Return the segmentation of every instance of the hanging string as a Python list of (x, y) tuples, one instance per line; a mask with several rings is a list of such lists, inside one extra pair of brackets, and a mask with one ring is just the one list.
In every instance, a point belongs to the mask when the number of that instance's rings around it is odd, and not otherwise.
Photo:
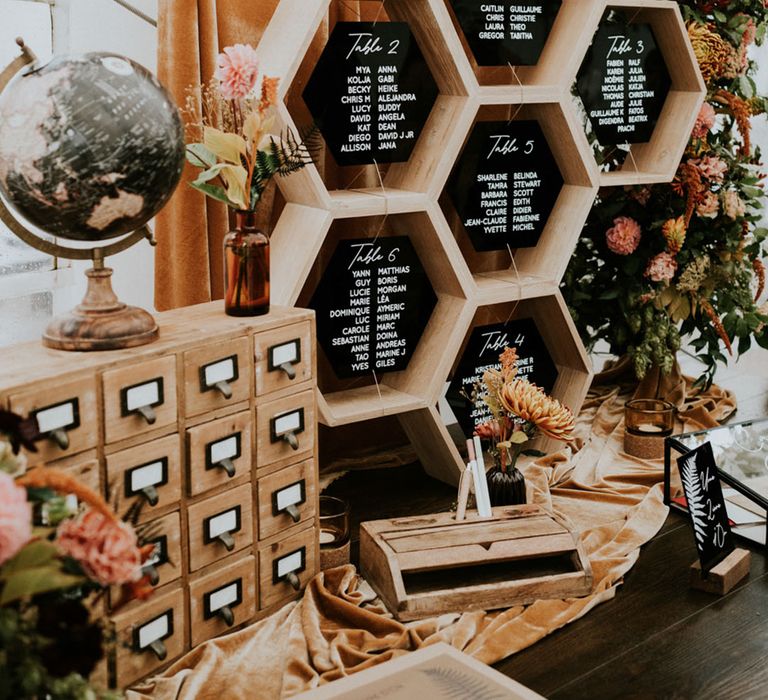
[(130, 3), (125, 0), (112, 0), (112, 1), (149, 24), (154, 27), (157, 27), (157, 21), (152, 17), (148, 15)]
[(376, 26), (377, 22), (378, 22), (387, 0), (382, 0), (378, 11), (374, 20), (373, 21), (373, 26)]
[(513, 306), (503, 325), (507, 325), (515, 314), (522, 300), (522, 282), (520, 274), (510, 245), (507, 243), (507, 249), (509, 253), (512, 266), (515, 276), (515, 280), (511, 283), (516, 286), (517, 296), (513, 303)]
[(349, 10), (357, 16), (358, 21), (362, 20), (361, 19), (361, 15), (359, 7), (359, 3), (357, 6), (352, 6), (346, 3), (342, 0), (336, 0), (341, 6)]
[[(520, 95), (518, 105), (516, 111), (508, 119), (508, 124), (515, 120), (525, 103), (525, 93), (524, 86), (517, 73), (517, 67), (512, 65), (508, 60), (507, 64), (511, 71), (512, 75), (516, 82), (520, 90)], [(510, 112), (512, 107), (510, 104)]]

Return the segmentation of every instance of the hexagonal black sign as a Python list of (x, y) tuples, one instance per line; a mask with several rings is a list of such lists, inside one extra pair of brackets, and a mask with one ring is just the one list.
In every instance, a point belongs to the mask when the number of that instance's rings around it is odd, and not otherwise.
[(437, 297), (408, 236), (395, 236), (372, 240), (368, 238), (348, 239), (339, 242), (308, 305), (316, 311), (318, 341), (340, 379), (402, 370), (406, 369), (437, 302)]
[(650, 24), (628, 24), (622, 14), (609, 10), (601, 22), (578, 73), (577, 88), (597, 139), (603, 145), (613, 145), (649, 142), (671, 85), (670, 77)]
[(535, 246), (545, 226), (563, 184), (562, 176), (539, 124), (536, 120), (477, 122), (474, 127), (448, 181), (447, 191), (476, 251), (486, 251)]
[(533, 65), (537, 63), (561, 5), (561, 0), (534, 0), (524, 3), (514, 0), (498, 0), (492, 3), (482, 3), (477, 0), (450, 0), (459, 24), (478, 66)]
[(339, 165), (356, 165), (407, 161), (437, 97), (438, 89), (406, 22), (338, 22), (334, 28), (303, 93), (304, 100)]
[(476, 426), (490, 419), (491, 415), (485, 403), (480, 399), (474, 402), (469, 399), (476, 383), (480, 382), (484, 373), (487, 369), (500, 367), (499, 356), (507, 346), (514, 348), (518, 351), (518, 376), (529, 379), (550, 393), (559, 374), (532, 317), (512, 321), (475, 327), (471, 333), (446, 394), (446, 398), (465, 434), (471, 436)]

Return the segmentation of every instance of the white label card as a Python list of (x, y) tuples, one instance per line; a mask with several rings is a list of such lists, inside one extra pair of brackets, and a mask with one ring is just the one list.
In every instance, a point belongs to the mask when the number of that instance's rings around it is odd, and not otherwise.
[(169, 613), (168, 613), (140, 628), (138, 635), (139, 641), (139, 648), (144, 649), (154, 642), (165, 637), (169, 631)]
[(209, 599), (210, 612), (212, 613), (226, 606), (229, 606), (237, 602), (238, 596), (238, 583), (237, 581), (211, 593)]
[(134, 411), (141, 407), (150, 406), (157, 404), (159, 400), (159, 381), (155, 380), (145, 384), (128, 389), (126, 393), (126, 409), (130, 412)]
[(302, 484), (297, 483), (276, 493), (277, 510), (284, 510), (289, 506), (302, 502)]
[(237, 511), (233, 509), (212, 518), (208, 523), (208, 534), (210, 539), (214, 539), (225, 533), (233, 531), (237, 528)]
[(303, 551), (299, 550), (279, 560), (277, 564), (277, 574), (278, 578), (281, 578), (292, 572), (302, 568), (304, 563), (303, 558)]
[(286, 363), (295, 363), (298, 359), (299, 341), (296, 340), (270, 349), (272, 356), (272, 365), (277, 368)]
[(74, 408), (74, 400), (60, 405), (39, 411), (35, 414), (38, 424), (40, 433), (48, 433), (58, 429), (72, 425), (75, 421)]
[(210, 387), (219, 382), (233, 380), (235, 376), (235, 366), (234, 359), (230, 357), (226, 359), (207, 366), (204, 370), (206, 386)]
[(217, 464), (225, 459), (231, 459), (236, 457), (238, 452), (238, 443), (237, 436), (234, 435), (212, 444), (210, 450), (211, 460), (211, 464)]
[(301, 426), (301, 415), (300, 411), (294, 411), (294, 412), (278, 417), (275, 420), (274, 425), (275, 435), (280, 436), (288, 432), (298, 430)]
[(137, 492), (149, 486), (153, 486), (163, 481), (163, 461), (158, 461), (147, 465), (133, 469), (130, 473), (130, 484), (132, 492)]

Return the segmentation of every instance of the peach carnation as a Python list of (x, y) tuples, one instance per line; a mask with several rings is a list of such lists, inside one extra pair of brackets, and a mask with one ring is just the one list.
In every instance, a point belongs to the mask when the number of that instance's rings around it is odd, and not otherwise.
[(674, 276), (677, 270), (677, 263), (674, 257), (669, 252), (661, 252), (650, 260), (645, 272), (645, 276), (650, 278), (653, 282), (669, 282)]
[(693, 129), (691, 134), (692, 138), (701, 139), (705, 138), (708, 133), (714, 125), (716, 120), (716, 114), (714, 109), (710, 103), (705, 101), (702, 105), (698, 115)]
[(641, 237), (641, 228), (637, 221), (629, 217), (623, 216), (619, 216), (614, 219), (613, 226), (606, 231), (606, 240), (609, 250), (618, 255), (628, 255), (634, 252), (638, 247)]
[(744, 216), (746, 210), (745, 205), (735, 190), (727, 190), (723, 196), (723, 211), (728, 217), (734, 220), (743, 216)]
[(31, 507), (27, 500), (26, 489), (17, 485), (12, 477), (7, 473), (0, 471), (0, 565), (12, 558), (31, 539), (31, 526), (32, 518)]
[(696, 206), (696, 211), (699, 216), (703, 218), (715, 218), (719, 211), (719, 200), (716, 194), (708, 190), (703, 196), (702, 201)]
[(237, 99), (245, 97), (254, 87), (258, 78), (258, 68), (257, 55), (254, 49), (248, 44), (237, 44), (226, 48), (217, 56), (217, 66), (214, 76), (220, 83), (221, 94), (226, 99)]
[(127, 583), (140, 576), (141, 562), (141, 555), (134, 530), (127, 523), (110, 518), (98, 511), (90, 509), (80, 517), (64, 521), (58, 528), (56, 543), (61, 554), (75, 558), (89, 577), (104, 586)]
[(717, 156), (705, 156), (699, 159), (693, 159), (688, 162), (696, 166), (702, 176), (715, 183), (721, 183), (728, 169), (727, 164)]

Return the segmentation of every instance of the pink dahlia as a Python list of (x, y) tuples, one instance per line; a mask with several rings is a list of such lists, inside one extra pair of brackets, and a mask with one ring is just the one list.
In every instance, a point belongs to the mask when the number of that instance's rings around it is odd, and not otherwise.
[(696, 120), (694, 127), (691, 134), (692, 138), (700, 139), (704, 138), (715, 124), (716, 114), (714, 109), (711, 104), (705, 101), (702, 106)]
[(58, 528), (56, 543), (59, 550), (63, 555), (71, 557), (78, 561), (86, 574), (92, 579), (105, 586), (131, 582), (140, 576), (141, 556), (134, 530), (126, 523), (111, 518), (95, 510), (89, 510), (77, 518), (65, 520)]
[(727, 163), (717, 156), (705, 156), (699, 159), (693, 159), (688, 162), (697, 167), (702, 176), (715, 183), (721, 183), (728, 169)]
[(634, 252), (638, 247), (641, 237), (641, 228), (637, 221), (629, 217), (623, 216), (619, 216), (614, 219), (613, 226), (606, 231), (606, 240), (608, 248), (614, 253), (620, 255), (628, 255)]
[(703, 198), (696, 208), (697, 215), (703, 218), (715, 218), (719, 211), (719, 200), (716, 194), (710, 191), (708, 191), (703, 197)]
[(214, 75), (220, 82), (221, 95), (226, 99), (237, 99), (245, 97), (254, 87), (258, 78), (258, 66), (257, 55), (254, 49), (248, 44), (237, 44), (226, 48), (217, 56), (217, 67)]
[(723, 211), (728, 217), (734, 220), (745, 215), (746, 208), (744, 203), (741, 199), (736, 191), (732, 190), (727, 190), (723, 196)]
[(31, 539), (31, 526), (32, 518), (31, 507), (27, 500), (26, 489), (17, 485), (12, 477), (5, 472), (0, 471), (0, 566), (13, 557)]
[(661, 252), (650, 260), (645, 272), (645, 276), (650, 278), (653, 282), (669, 282), (674, 276), (677, 269), (677, 263), (674, 257), (669, 252)]

